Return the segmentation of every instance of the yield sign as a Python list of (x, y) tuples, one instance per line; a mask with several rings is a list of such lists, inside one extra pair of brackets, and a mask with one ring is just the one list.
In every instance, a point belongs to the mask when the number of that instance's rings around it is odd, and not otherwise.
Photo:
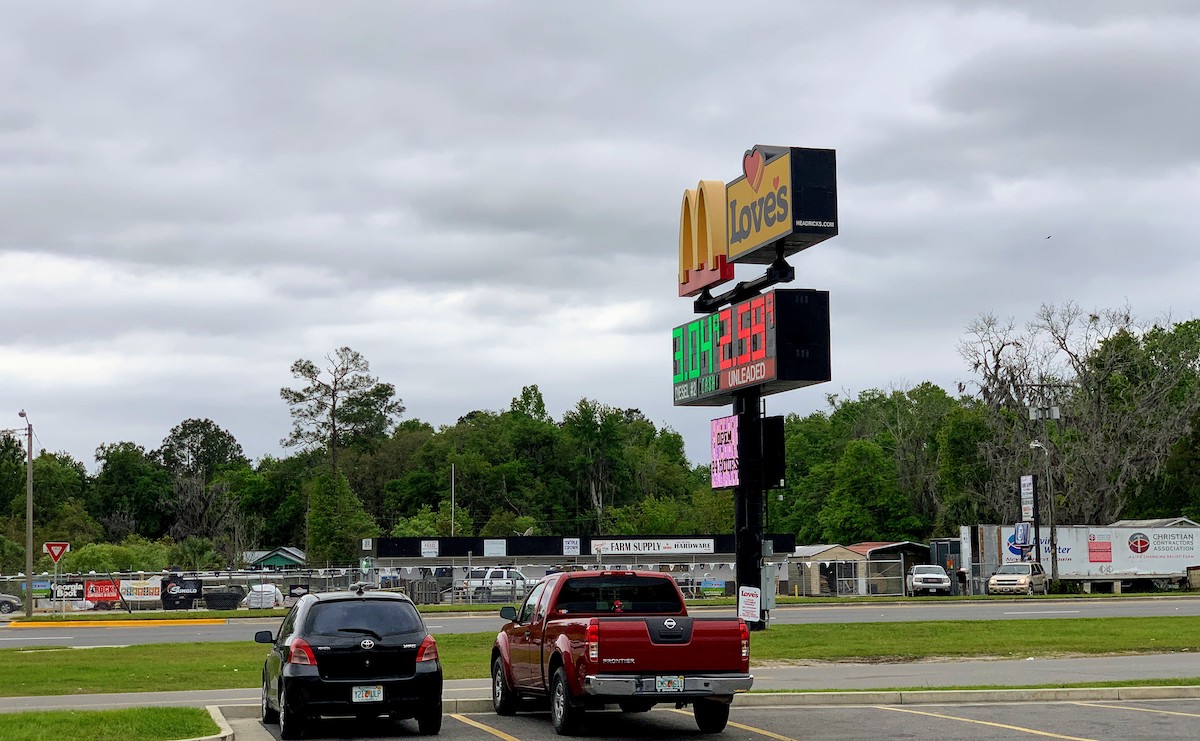
[(48, 542), (43, 544), (43, 552), (49, 554), (54, 563), (58, 563), (62, 555), (70, 550), (70, 546), (69, 542)]

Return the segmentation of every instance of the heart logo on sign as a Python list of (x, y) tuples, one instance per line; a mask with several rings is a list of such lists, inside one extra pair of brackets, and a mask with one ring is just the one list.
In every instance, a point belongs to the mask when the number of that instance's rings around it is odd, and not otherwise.
[(765, 170), (765, 165), (762, 154), (757, 150), (753, 150), (744, 154), (743, 163), (743, 171), (747, 181), (755, 192), (758, 192)]

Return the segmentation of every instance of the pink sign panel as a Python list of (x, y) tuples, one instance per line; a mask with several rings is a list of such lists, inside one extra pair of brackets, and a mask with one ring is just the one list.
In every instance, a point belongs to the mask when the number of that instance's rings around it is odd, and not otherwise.
[(738, 463), (738, 433), (737, 429), (738, 417), (734, 415), (711, 420), (711, 484), (713, 488), (726, 488), (739, 486)]

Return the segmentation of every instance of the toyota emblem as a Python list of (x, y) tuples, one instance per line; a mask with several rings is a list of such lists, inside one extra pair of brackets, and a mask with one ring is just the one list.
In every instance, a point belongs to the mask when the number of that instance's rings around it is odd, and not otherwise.
[(375, 647), (375, 643), (373, 640), (368, 638), (361, 641), (360, 645), (362, 649), (366, 650), (370, 650)]
[(673, 618), (667, 618), (664, 623), (664, 626), (669, 629), (675, 628), (677, 624)]

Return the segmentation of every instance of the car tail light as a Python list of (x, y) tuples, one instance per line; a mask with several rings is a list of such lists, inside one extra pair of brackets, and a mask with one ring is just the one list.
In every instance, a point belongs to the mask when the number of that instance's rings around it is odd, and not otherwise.
[(748, 628), (744, 620), (739, 618), (739, 629), (741, 641), (741, 658), (748, 660), (749, 658), (749, 648), (750, 640)]
[(589, 622), (586, 634), (587, 650), (589, 661), (598, 661), (599, 645), (599, 628), (598, 619), (592, 618)]
[(295, 638), (290, 642), (287, 663), (299, 665), (306, 665), (317, 666), (317, 659), (309, 643), (301, 638)]
[(416, 660), (418, 662), (430, 662), (437, 661), (439, 657), (436, 641), (432, 635), (427, 635), (418, 649)]

